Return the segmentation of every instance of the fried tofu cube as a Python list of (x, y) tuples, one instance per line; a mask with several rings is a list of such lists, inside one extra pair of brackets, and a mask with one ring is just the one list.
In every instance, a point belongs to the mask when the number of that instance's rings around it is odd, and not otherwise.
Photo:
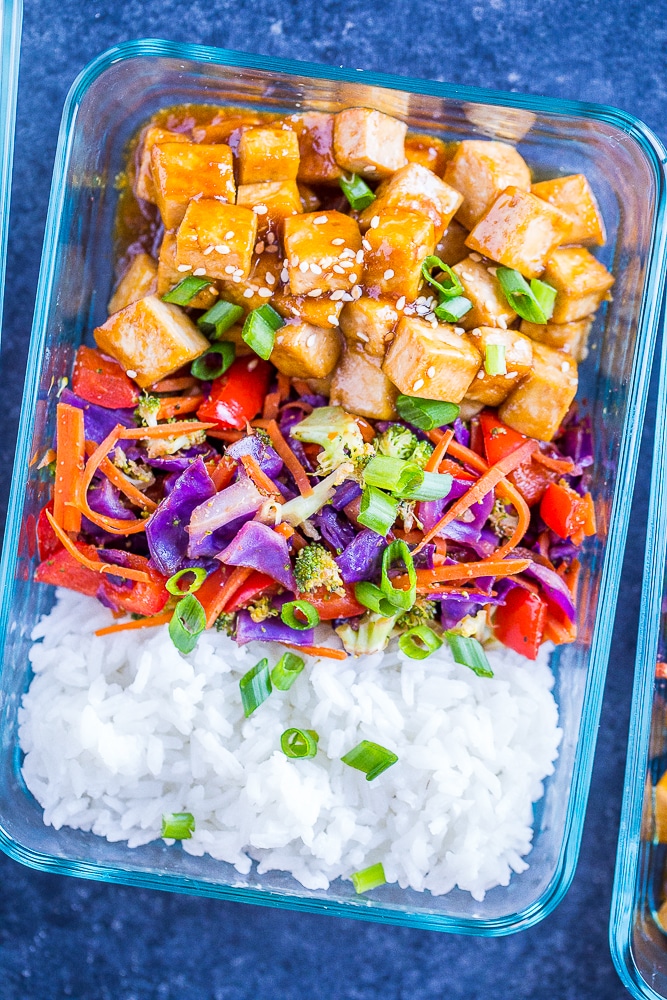
[(447, 164), (444, 175), (445, 181), (464, 196), (456, 217), (470, 231), (494, 203), (502, 192), (509, 187), (528, 192), (531, 181), (529, 167), (513, 146), (503, 142), (484, 140), (465, 140), (460, 142), (454, 155)]
[(452, 267), (464, 259), (469, 255), (469, 250), (465, 243), (469, 232), (454, 218), (448, 226), (446, 230), (437, 243), (434, 252), (442, 261)]
[(255, 253), (252, 258), (249, 274), (247, 278), (241, 278), (237, 273), (229, 272), (225, 274), (225, 280), (219, 282), (220, 296), (225, 300), (241, 306), (248, 311), (272, 301), (273, 290), (280, 287), (280, 270), (281, 264), (276, 255), (263, 253), (259, 255)]
[(335, 301), (328, 297), (293, 296), (287, 291), (280, 290), (274, 294), (270, 304), (285, 318), (301, 320), (319, 327), (338, 327), (339, 319), (344, 303), (339, 299)]
[(298, 135), (300, 158), (297, 180), (306, 184), (317, 184), (336, 185), (343, 172), (335, 160), (333, 147), (334, 115), (326, 112), (311, 111), (300, 115), (291, 115), (288, 120)]
[(338, 332), (330, 327), (326, 328), (316, 327), (311, 324), (297, 321), (288, 322), (278, 330), (270, 360), (280, 372), (291, 377), (306, 378), (324, 378), (332, 372), (340, 356), (341, 344)]
[(327, 211), (320, 213), (309, 213), (285, 219), (283, 240), (291, 294), (296, 295), (309, 295), (314, 298), (325, 293), (337, 290), (348, 291), (359, 279), (361, 267), (356, 262), (356, 256), (361, 247), (361, 236), (357, 221), (337, 211)]
[(524, 277), (531, 278), (540, 276), (553, 252), (563, 241), (568, 232), (569, 224), (565, 216), (546, 202), (529, 193), (511, 187), (502, 193), (468, 236), (466, 242), (469, 248), (507, 267), (518, 270)]
[(417, 297), (422, 278), (421, 269), (424, 258), (433, 253), (435, 245), (435, 235), (432, 221), (423, 214), (401, 209), (395, 209), (373, 217), (364, 238), (366, 245), (364, 261), (363, 283), (373, 296), (405, 297), (410, 303)]
[(100, 350), (116, 359), (126, 372), (133, 372), (132, 376), (140, 387), (145, 388), (172, 374), (181, 367), (197, 358), (209, 347), (209, 343), (179, 306), (164, 302), (156, 296), (151, 295), (127, 306), (113, 315), (101, 326), (94, 330), (94, 338)]
[[(165, 232), (159, 254), (157, 270), (157, 293), (160, 297), (167, 293), (189, 274), (193, 272), (191, 268), (180, 270), (177, 264), (176, 252), (176, 232)], [(218, 297), (218, 289), (214, 283), (203, 289), (189, 302), (189, 307), (199, 309), (208, 309), (214, 304)]]
[(487, 346), (496, 345), (504, 347), (506, 373), (501, 375), (488, 375), (484, 363), (466, 392), (466, 400), (478, 402), (488, 406), (498, 406), (509, 394), (513, 389), (532, 369), (533, 349), (531, 340), (517, 331), (499, 329), (491, 327), (474, 328), (467, 336), (485, 360)]
[(362, 232), (367, 230), (373, 217), (394, 209), (408, 210), (425, 215), (433, 222), (436, 240), (440, 239), (462, 201), (462, 196), (427, 168), (417, 164), (409, 163), (397, 171), (377, 188), (375, 201), (362, 212), (359, 221)]
[(577, 392), (578, 380), (576, 361), (564, 357), (562, 353), (539, 343), (533, 343), (533, 369), (499, 407), (498, 416), (507, 425), (520, 432), (540, 440), (551, 441), (557, 432)]
[(224, 280), (230, 272), (225, 269), (231, 266), (239, 277), (244, 278), (249, 275), (257, 231), (257, 215), (246, 207), (223, 203), (213, 197), (190, 201), (176, 235), (177, 247), (176, 253), (177, 265), (190, 265), (194, 273)]
[(391, 300), (371, 299), (365, 295), (353, 302), (345, 303), (340, 315), (340, 328), (350, 348), (356, 348), (373, 357), (383, 359), (394, 334), (394, 330), (399, 318), (399, 314)]
[(536, 324), (523, 320), (520, 328), (522, 332), (533, 340), (571, 355), (578, 362), (584, 360), (587, 354), (587, 343), (594, 316), (587, 316), (581, 319), (561, 324), (550, 322), (543, 324)]
[(550, 258), (542, 279), (556, 289), (557, 294), (551, 319), (553, 323), (562, 324), (577, 320), (595, 312), (602, 300), (606, 297), (614, 282), (614, 278), (600, 262), (587, 249), (574, 247), (555, 250)]
[(432, 171), (440, 178), (443, 174), (451, 154), (446, 144), (435, 136), (416, 134), (407, 134), (405, 139), (404, 148), (406, 158), (409, 163), (415, 163), (425, 167)]
[(194, 198), (218, 199), (234, 204), (236, 191), (233, 170), (233, 159), (231, 149), (225, 145), (207, 145), (191, 143), (169, 143), (154, 144), (151, 154), (151, 166), (157, 204), (166, 229), (173, 229), (179, 226), (189, 203)]
[(479, 327), (506, 327), (514, 321), (516, 314), (510, 306), (495, 275), (495, 268), (489, 269), (489, 265), (480, 260), (475, 260), (473, 256), (469, 256), (452, 268), (458, 276), (464, 289), (464, 295), (472, 302), (473, 308), (459, 320), (459, 325), (467, 330)]
[(530, 192), (557, 208), (567, 216), (571, 222), (571, 229), (567, 238), (568, 242), (587, 245), (604, 245), (606, 238), (604, 222), (594, 194), (584, 174), (576, 174), (537, 183), (532, 185)]
[(245, 130), (241, 136), (238, 149), (239, 165), (239, 184), (245, 185), (273, 181), (295, 181), (298, 173), (300, 155), (298, 137), (290, 128), (259, 127)]
[(363, 175), (367, 179), (388, 177), (406, 163), (404, 143), (407, 130), (405, 123), (383, 113), (365, 108), (348, 108), (335, 115), (333, 139), (334, 155), (337, 163), (343, 170)]
[(156, 293), (157, 287), (157, 265), (151, 256), (142, 252), (133, 257), (129, 267), (124, 274), (116, 288), (108, 304), (108, 310), (109, 314), (116, 312), (128, 305), (148, 295)]
[(464, 397), (482, 362), (481, 354), (471, 342), (456, 332), (452, 325), (440, 324), (435, 328), (421, 318), (404, 316), (399, 321), (395, 334), (381, 369), (403, 394), (458, 403)]
[(330, 405), (337, 405), (352, 413), (371, 419), (388, 420), (396, 417), (395, 401), (398, 394), (397, 388), (382, 371), (380, 359), (368, 356), (362, 351), (350, 346), (345, 346), (341, 360), (334, 372), (330, 390)]
[(282, 182), (266, 182), (239, 186), (237, 192), (237, 204), (252, 209), (257, 218), (257, 234), (261, 239), (270, 232), (278, 233), (285, 218), (304, 212), (299, 189), (295, 181), (284, 181)]
[(135, 180), (134, 188), (136, 197), (156, 204), (156, 193), (152, 175), (151, 158), (153, 146), (159, 143), (185, 143), (189, 142), (187, 135), (170, 131), (151, 124), (145, 131), (143, 135)]

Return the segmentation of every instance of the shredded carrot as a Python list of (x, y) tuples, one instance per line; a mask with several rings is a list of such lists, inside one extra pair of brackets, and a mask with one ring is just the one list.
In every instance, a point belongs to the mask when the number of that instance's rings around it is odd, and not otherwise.
[(227, 486), (231, 481), (237, 468), (237, 464), (235, 460), (229, 456), (225, 455), (218, 461), (210, 475), (217, 492), (219, 492)]
[(216, 424), (197, 421), (175, 421), (177, 422), (166, 424), (161, 424), (154, 427), (129, 428), (121, 427), (121, 432), (117, 437), (127, 439), (136, 439), (169, 437), (214, 428)]
[(57, 521), (62, 524), (65, 531), (79, 532), (81, 525), (81, 514), (75, 505), (80, 496), (85, 454), (84, 410), (62, 403), (57, 404), (57, 444), (54, 495), (54, 513)]
[(530, 521), (530, 510), (524, 498), (517, 488), (507, 480), (503, 479), (497, 485), (497, 492), (512, 503), (518, 516), (518, 521), (512, 536), (488, 558), (495, 561), (503, 558), (511, 552), (519, 543), (528, 529)]
[(168, 624), (173, 615), (173, 611), (169, 611), (150, 617), (118, 623), (96, 630), (95, 635), (100, 636), (108, 635), (121, 631), (159, 626), (164, 624)]
[(564, 475), (571, 474), (575, 467), (574, 462), (570, 459), (559, 460), (551, 457), (542, 452), (539, 449), (532, 454), (532, 460), (537, 463), (548, 469)]
[[(475, 579), (479, 577), (504, 577), (516, 575), (524, 571), (530, 565), (531, 559), (507, 559), (499, 561), (481, 561), (439, 566), (432, 569), (416, 569), (417, 589), (419, 593), (429, 592), (442, 583), (454, 581), (463, 581)], [(408, 589), (409, 584), (408, 575), (403, 575), (392, 580), (393, 585), (400, 589)]]
[(338, 660), (345, 660), (348, 655), (344, 650), (327, 647), (311, 646), (302, 646), (286, 643), (281, 643), (288, 648), (312, 656), (316, 656)]
[(447, 473), (460, 480), (473, 481), (479, 477), (466, 469), (459, 463), (448, 458), (446, 458), (440, 462), (438, 470), (441, 473)]
[(577, 626), (575, 622), (559, 622), (551, 615), (547, 615), (544, 631), (544, 639), (549, 640), (559, 645), (575, 642), (577, 636)]
[(281, 372), (277, 372), (277, 382), (281, 401), (287, 400), (289, 397), (291, 389), (291, 384), (289, 376), (286, 375)]
[(276, 525), (274, 529), (277, 533), (281, 535), (286, 539), (291, 538), (295, 533), (295, 529), (291, 525), (286, 522), (283, 522)]
[(363, 439), (365, 443), (368, 443), (376, 437), (376, 431), (367, 420), (360, 416), (356, 416), (355, 421), (361, 433)]
[(439, 469), (440, 462), (444, 459), (449, 446), (454, 436), (454, 430), (448, 429), (436, 445), (424, 468), (425, 472), (434, 472)]
[(274, 497), (281, 503), (284, 501), (281, 493), (271, 479), (263, 471), (254, 457), (248, 454), (239, 457), (249, 477), (260, 492)]
[(239, 566), (234, 568), (230, 575), (211, 596), (209, 600), (205, 599), (201, 587), (198, 595), (206, 614), (206, 628), (211, 628), (228, 603), (254, 570), (248, 567)]
[(310, 387), (306, 381), (296, 377), (291, 378), (291, 384), (297, 392), (299, 396), (307, 395), (311, 393), (312, 391)]
[(263, 427), (269, 435), (273, 447), (292, 475), (302, 496), (308, 496), (312, 495), (312, 489), (305, 470), (290, 448), (282, 434), (275, 420), (265, 421), (253, 421), (253, 426)]
[(233, 443), (246, 437), (246, 432), (240, 430), (230, 429), (224, 430), (221, 429), (217, 430), (211, 430), (207, 431), (207, 436), (219, 440), (230, 443)]
[(450, 444), (448, 450), (449, 454), (474, 470), (478, 472), (485, 472), (489, 468), (487, 463), (476, 452), (453, 439)]
[(100, 573), (108, 573), (126, 579), (149, 584), (153, 582), (150, 576), (147, 572), (97, 560), (93, 560), (84, 555), (59, 524), (49, 510), (45, 509), (46, 516), (56, 535), (70, 555), (87, 568)]
[(277, 418), (281, 401), (281, 393), (279, 385), (275, 391), (268, 394), (265, 398), (262, 413), (263, 419), (269, 420), (273, 420)]
[(149, 392), (154, 394), (167, 393), (177, 393), (194, 387), (201, 384), (194, 376), (183, 376), (179, 377), (168, 378), (154, 384), (149, 388)]
[(417, 544), (422, 538), (422, 531), (407, 531), (400, 529), (392, 528), (392, 531), (395, 536), (409, 544)]
[(566, 584), (572, 596), (573, 601), (576, 603), (578, 591), (581, 569), (581, 562), (577, 559), (573, 559), (568, 568), (564, 562), (556, 571)]
[[(99, 469), (125, 496), (137, 505), (150, 512), (152, 512), (157, 509), (157, 504), (138, 490), (125, 474), (120, 470), (105, 456), (100, 464)], [(92, 446), (91, 454), (95, 447), (94, 442), (86, 442), (86, 451)]]
[(181, 415), (185, 415), (196, 411), (203, 402), (205, 397), (200, 392), (199, 394), (187, 396), (180, 395), (176, 396), (164, 397), (160, 400), (160, 404), (157, 414), (157, 420), (166, 420)]

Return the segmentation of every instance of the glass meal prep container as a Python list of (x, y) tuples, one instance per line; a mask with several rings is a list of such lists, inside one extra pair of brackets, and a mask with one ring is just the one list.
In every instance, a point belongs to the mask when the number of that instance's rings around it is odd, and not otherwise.
[(2, 312), (5, 275), (7, 234), (8, 230), (11, 188), (11, 173), (13, 149), (22, 16), (22, 0), (3, 0), (0, 4), (0, 329), (2, 322)]
[[(552, 909), (565, 893), (574, 873), (584, 817), (656, 329), (665, 256), (663, 150), (641, 122), (612, 109), (490, 92), (150, 40), (127, 43), (96, 58), (75, 82), (66, 103), (57, 150), (2, 563), (0, 627), (4, 642), (0, 703), (0, 844), (10, 856), (42, 870), (257, 903), (470, 934), (501, 935), (532, 925)], [(301, 109), (336, 111), (349, 106), (368, 106), (405, 120), (411, 129), (450, 140), (475, 137), (514, 141), (538, 178), (585, 172), (599, 200), (609, 237), (599, 256), (617, 277), (613, 299), (599, 315), (591, 338), (592, 350), (580, 373), (580, 393), (593, 420), (595, 452), (591, 488), (597, 504), (599, 535), (586, 543), (578, 641), (560, 648), (552, 658), (563, 737), (555, 769), (535, 810), (533, 843), (528, 870), (477, 902), (459, 889), (438, 897), (386, 885), (357, 897), (351, 882), (338, 880), (327, 891), (307, 890), (284, 872), (241, 876), (233, 867), (206, 857), (193, 857), (160, 841), (135, 849), (64, 827), (57, 831), (44, 825), (41, 810), (22, 782), (16, 713), (29, 682), (28, 652), (32, 627), (53, 602), (53, 591), (33, 582), (35, 517), (47, 498), (49, 484), (30, 459), (51, 446), (58, 379), (69, 372), (76, 348), (103, 319), (113, 281), (112, 236), (118, 193), (115, 186), (130, 138), (161, 108), (190, 102), (251, 108), (285, 114)]]

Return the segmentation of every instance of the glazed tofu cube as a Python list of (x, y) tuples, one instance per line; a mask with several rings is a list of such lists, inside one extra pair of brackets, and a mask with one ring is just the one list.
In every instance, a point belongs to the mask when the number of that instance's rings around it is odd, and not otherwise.
[(519, 385), (515, 388), (501, 405), (498, 411), (499, 418), (509, 426), (520, 432), (544, 441), (551, 441), (558, 430), (576, 394), (578, 382), (577, 366), (575, 360), (566, 358), (560, 352), (541, 344), (533, 343), (533, 369)]
[(447, 162), (450, 157), (448, 148), (443, 141), (433, 136), (416, 134), (407, 134), (405, 139), (404, 148), (406, 158), (409, 163), (415, 163), (425, 167), (432, 171), (439, 177), (443, 175)]
[(582, 319), (560, 324), (549, 322), (545, 324), (536, 324), (523, 320), (520, 328), (522, 332), (533, 340), (571, 355), (578, 362), (583, 361), (587, 355), (587, 343), (594, 316), (587, 316)]
[(316, 185), (321, 184), (336, 185), (343, 172), (335, 161), (333, 145), (334, 115), (329, 113), (313, 111), (300, 115), (291, 115), (288, 120), (298, 135), (300, 159), (297, 177), (300, 182)]
[(174, 229), (180, 225), (190, 200), (196, 197), (209, 199), (214, 198), (231, 203), (235, 201), (235, 188), (232, 151), (228, 146), (170, 142), (154, 144), (151, 154), (151, 165), (157, 204), (166, 229)]
[(346, 346), (341, 360), (334, 372), (330, 392), (330, 405), (337, 405), (352, 413), (371, 419), (388, 420), (396, 418), (395, 401), (398, 390), (382, 371), (380, 359), (371, 357), (354, 348)]
[(513, 330), (504, 330), (491, 327), (480, 327), (473, 330), (467, 335), (481, 355), (484, 362), (488, 345), (498, 345), (504, 347), (506, 373), (501, 375), (489, 375), (483, 363), (467, 392), (466, 400), (479, 402), (489, 406), (498, 406), (509, 394), (513, 389), (532, 369), (533, 351), (531, 339)]
[(339, 333), (330, 327), (322, 328), (303, 322), (296, 321), (287, 323), (277, 331), (274, 347), (270, 359), (279, 371), (291, 377), (306, 378), (324, 378), (332, 372), (338, 360), (341, 349)]
[(141, 151), (139, 155), (134, 187), (135, 193), (138, 198), (154, 203), (156, 202), (156, 194), (152, 176), (151, 157), (153, 146), (159, 143), (185, 143), (189, 142), (187, 135), (170, 131), (157, 126), (149, 126), (145, 131), (141, 145)]
[(199, 356), (209, 347), (209, 343), (179, 306), (167, 303), (153, 295), (131, 304), (113, 315), (101, 326), (94, 330), (94, 338), (100, 350), (116, 359), (127, 373), (143, 388), (163, 379)]
[(195, 126), (192, 131), (192, 137), (195, 142), (207, 144), (224, 143), (231, 145), (230, 139), (236, 132), (240, 140), (240, 129), (246, 129), (261, 124), (261, 119), (256, 115), (247, 113), (242, 115), (232, 114), (228, 117), (216, 118), (207, 125)]
[(115, 290), (108, 304), (108, 310), (109, 314), (116, 312), (128, 305), (148, 295), (156, 293), (157, 287), (157, 265), (151, 256), (142, 252), (133, 257), (130, 265)]
[(257, 234), (261, 239), (270, 232), (278, 233), (285, 218), (304, 212), (300, 193), (295, 181), (284, 181), (282, 182), (266, 182), (239, 186), (237, 192), (237, 204), (251, 209), (257, 217)]
[(466, 242), (469, 248), (480, 253), (505, 266), (518, 270), (524, 277), (532, 278), (541, 276), (548, 260), (567, 234), (569, 224), (565, 216), (546, 202), (529, 193), (511, 187), (502, 193), (468, 236)]
[(176, 249), (177, 265), (190, 265), (193, 274), (225, 279), (230, 272), (226, 269), (231, 266), (239, 277), (246, 278), (249, 274), (257, 231), (257, 216), (251, 209), (221, 202), (213, 197), (190, 201), (176, 236)]
[(340, 328), (350, 348), (356, 348), (375, 358), (384, 358), (389, 344), (393, 337), (394, 330), (399, 318), (399, 314), (392, 301), (371, 298), (363, 296), (356, 300), (345, 304), (340, 315)]
[(435, 328), (420, 318), (403, 316), (399, 321), (394, 338), (382, 366), (382, 370), (403, 394), (458, 403), (464, 397), (482, 362), (481, 354), (471, 342), (456, 332), (453, 326), (441, 323)]
[(600, 262), (585, 248), (563, 248), (555, 251), (548, 261), (543, 280), (554, 287), (558, 291), (551, 319), (553, 323), (562, 324), (577, 320), (595, 312), (602, 300), (606, 298), (614, 282), (614, 278)]
[(447, 164), (444, 175), (445, 181), (464, 196), (457, 214), (458, 219), (469, 231), (473, 228), (506, 188), (510, 187), (529, 192), (531, 180), (529, 168), (521, 156), (512, 145), (496, 141), (478, 140), (465, 140), (460, 142), (454, 155)]
[(363, 175), (367, 179), (388, 177), (406, 163), (404, 146), (407, 126), (397, 119), (377, 111), (364, 108), (350, 108), (340, 112), (335, 116), (333, 140), (335, 161), (343, 170)]
[(464, 295), (473, 303), (473, 308), (459, 320), (459, 325), (467, 330), (479, 327), (497, 326), (505, 328), (511, 324), (516, 317), (516, 313), (511, 308), (495, 275), (496, 268), (469, 255), (465, 260), (454, 266), (453, 270), (458, 276), (464, 288)]
[(531, 192), (563, 212), (571, 222), (571, 228), (566, 242), (588, 245), (604, 245), (606, 238), (604, 223), (594, 194), (584, 174), (577, 174), (532, 184)]
[(435, 245), (435, 235), (432, 221), (422, 214), (400, 209), (373, 216), (364, 238), (365, 245), (363, 283), (373, 296), (405, 297), (409, 303), (417, 297), (422, 278), (421, 269), (425, 257), (433, 253)]
[(437, 243), (434, 252), (442, 261), (452, 267), (464, 259), (469, 255), (469, 250), (465, 243), (469, 232), (454, 218), (448, 226), (445, 232)]
[(270, 304), (285, 318), (301, 320), (312, 325), (322, 327), (338, 327), (339, 319), (344, 303), (339, 299), (335, 301), (328, 297), (293, 296), (286, 291), (280, 290), (274, 294)]
[(357, 221), (335, 210), (320, 213), (310, 213), (288, 218), (284, 222), (284, 246), (290, 290), (293, 295), (309, 295), (314, 298), (326, 293), (338, 290), (347, 291), (360, 279), (361, 265), (355, 261), (361, 246), (361, 237)]
[[(160, 297), (167, 293), (189, 274), (193, 272), (187, 264), (181, 271), (177, 265), (176, 252), (176, 232), (165, 232), (160, 250), (157, 271), (157, 293)], [(218, 290), (214, 283), (203, 289), (189, 302), (189, 307), (200, 309), (209, 309), (218, 298)]]
[(239, 165), (239, 184), (245, 185), (263, 182), (296, 181), (299, 165), (299, 144), (297, 134), (290, 129), (284, 129), (271, 127), (246, 129), (241, 136), (238, 149)]
[(440, 239), (462, 201), (462, 196), (427, 168), (417, 164), (409, 163), (397, 171), (387, 180), (381, 183), (377, 190), (375, 201), (362, 212), (359, 222), (362, 233), (367, 230), (373, 217), (394, 209), (408, 210), (425, 215), (433, 222), (436, 240)]
[(232, 265), (225, 265), (233, 270), (225, 273), (225, 279), (219, 283), (221, 297), (225, 300), (241, 306), (248, 311), (259, 307), (271, 301), (274, 290), (280, 287), (280, 262), (277, 255), (263, 253), (253, 255), (248, 278), (241, 278), (238, 273), (234, 274)]

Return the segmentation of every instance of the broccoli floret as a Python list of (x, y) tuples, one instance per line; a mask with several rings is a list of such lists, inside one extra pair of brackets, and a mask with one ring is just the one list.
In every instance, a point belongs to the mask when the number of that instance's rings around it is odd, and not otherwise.
[(345, 592), (340, 571), (332, 555), (322, 544), (315, 542), (308, 544), (298, 552), (295, 562), (294, 573), (298, 591), (302, 593), (308, 593), (321, 587), (329, 591), (344, 594)]
[(511, 537), (518, 523), (518, 517), (500, 500), (496, 500), (489, 516), (489, 522), (493, 530), (499, 538), (507, 538)]
[(481, 642), (486, 637), (487, 619), (487, 613), (485, 609), (481, 609), (474, 615), (466, 615), (457, 623), (455, 627), (448, 631), (467, 637), (472, 637), (476, 638)]
[(215, 622), (215, 626), (217, 631), (225, 632), (229, 636), (233, 638), (235, 633), (236, 623), (236, 613), (224, 613), (219, 615)]
[(341, 639), (345, 649), (352, 656), (368, 655), (384, 650), (392, 636), (397, 620), (397, 616), (386, 617), (370, 612), (362, 617), (356, 630), (348, 623), (338, 626), (335, 631)]
[(406, 630), (420, 625), (432, 623), (436, 615), (436, 602), (423, 598), (417, 598), (416, 603), (407, 611), (400, 615), (396, 623), (397, 627)]
[(399, 424), (393, 424), (375, 438), (374, 443), (378, 453), (390, 457), (406, 460), (411, 457), (418, 443), (418, 439), (414, 433), (407, 428)]
[(423, 469), (426, 465), (434, 449), (432, 445), (428, 441), (420, 440), (416, 446), (410, 457), (410, 461), (416, 464)]
[(132, 482), (137, 488), (143, 491), (147, 489), (155, 483), (155, 476), (150, 467), (129, 459), (124, 451), (120, 446), (116, 446), (114, 450), (112, 460), (114, 465), (124, 473)]
[(152, 427), (157, 426), (158, 422), (157, 416), (160, 406), (160, 401), (159, 397), (147, 394), (143, 394), (140, 398), (134, 413), (135, 418), (139, 426), (148, 426)]
[(272, 442), (270, 437), (267, 431), (262, 428), (253, 428), (253, 434), (266, 446), (272, 447)]
[(318, 474), (327, 474), (345, 462), (362, 462), (374, 453), (373, 447), (365, 442), (354, 417), (339, 406), (318, 407), (291, 429), (290, 435), (301, 442), (319, 444), (323, 449), (318, 458)]
[(258, 623), (263, 621), (268, 618), (278, 616), (280, 610), (272, 605), (270, 596), (266, 595), (260, 597), (255, 601), (247, 606), (247, 610), (252, 620)]

